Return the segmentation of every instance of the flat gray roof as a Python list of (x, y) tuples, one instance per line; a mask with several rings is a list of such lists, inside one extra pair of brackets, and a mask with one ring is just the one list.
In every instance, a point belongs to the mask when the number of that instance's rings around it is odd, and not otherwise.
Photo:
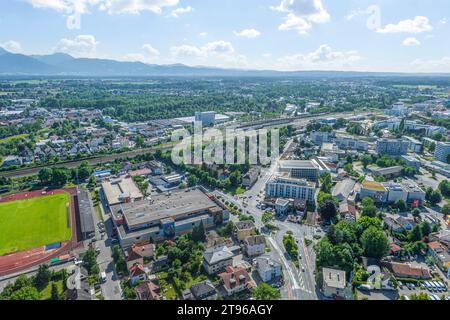
[(280, 168), (285, 169), (291, 169), (289, 168), (295, 169), (299, 169), (303, 168), (308, 169), (318, 169), (318, 165), (314, 162), (309, 160), (284, 160), (286, 161), (281, 161), (279, 162)]
[(113, 209), (119, 209), (124, 215), (128, 225), (130, 227), (148, 223), (158, 220), (174, 217), (184, 214), (194, 213), (209, 209), (221, 210), (219, 206), (200, 190), (196, 189), (192, 190), (178, 192), (168, 195), (167, 194), (154, 196), (151, 200), (145, 200), (121, 205)]

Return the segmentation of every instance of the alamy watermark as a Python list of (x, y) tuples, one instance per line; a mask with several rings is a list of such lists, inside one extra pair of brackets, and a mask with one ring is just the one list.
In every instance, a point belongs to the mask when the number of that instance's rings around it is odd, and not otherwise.
[(172, 142), (178, 142), (173, 148), (171, 154), (172, 162), (176, 165), (184, 164), (189, 165), (198, 165), (205, 164), (209, 165), (234, 164), (268, 165), (275, 159), (279, 157), (280, 146), (278, 129), (267, 130), (267, 129), (254, 130), (226, 129), (223, 131), (213, 128), (203, 129), (201, 120), (194, 123), (194, 131), (192, 135), (187, 129), (178, 129), (173, 132), (171, 138)]

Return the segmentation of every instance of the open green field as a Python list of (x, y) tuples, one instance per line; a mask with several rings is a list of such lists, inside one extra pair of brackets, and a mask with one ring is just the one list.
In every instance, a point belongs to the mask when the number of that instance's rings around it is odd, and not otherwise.
[(58, 242), (68, 241), (72, 236), (71, 213), (67, 218), (67, 211), (70, 210), (70, 202), (68, 194), (56, 194), (28, 199), (2, 203), (0, 203), (0, 256), (10, 253), (22, 251), (33, 248)]

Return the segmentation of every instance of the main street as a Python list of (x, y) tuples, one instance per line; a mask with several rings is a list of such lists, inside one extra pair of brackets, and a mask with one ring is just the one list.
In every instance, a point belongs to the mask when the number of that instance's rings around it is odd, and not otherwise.
[(98, 226), (99, 222), (103, 222), (99, 218), (94, 209), (92, 210), (96, 229), (96, 240), (95, 245), (98, 251), (97, 262), (101, 272), (105, 272), (107, 280), (101, 286), (103, 297), (107, 300), (122, 300), (122, 292), (120, 284), (120, 280), (115, 270), (114, 262), (112, 258), (112, 245), (111, 241), (112, 227), (112, 222), (110, 216), (104, 212), (102, 204), (100, 206), (102, 216), (106, 230), (106, 234), (102, 237)]
[[(273, 223), (280, 229), (274, 234), (266, 235), (267, 240), (282, 264), (285, 282), (282, 292), (283, 298), (291, 300), (312, 300), (317, 299), (314, 277), (314, 252), (312, 246), (307, 247), (304, 240), (307, 237), (312, 240), (314, 233), (314, 228), (310, 226), (296, 224), (286, 221), (277, 220)], [(215, 194), (220, 196), (237, 206), (245, 213), (255, 218), (255, 226), (260, 229), (264, 227), (262, 220), (263, 210), (257, 208), (258, 201), (262, 200), (264, 197), (265, 184), (277, 170), (278, 164), (282, 155), (274, 160), (269, 168), (263, 168), (257, 182), (248, 190), (238, 197), (234, 197), (219, 191), (215, 191)], [(288, 256), (283, 244), (283, 236), (290, 230), (298, 243), (300, 259), (299, 260), (300, 266), (299, 270), (293, 263)], [(291, 138), (285, 146), (283, 154), (289, 147), (293, 141)], [(232, 216), (232, 221), (238, 221), (237, 216)]]

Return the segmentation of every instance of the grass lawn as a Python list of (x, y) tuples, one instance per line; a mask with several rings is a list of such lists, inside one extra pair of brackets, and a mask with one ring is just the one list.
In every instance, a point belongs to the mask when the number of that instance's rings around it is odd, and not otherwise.
[(12, 142), (12, 141), (26, 138), (30, 135), (26, 134), (20, 134), (22, 135), (17, 135), (8, 137), (1, 139), (0, 140), (0, 144)]
[(52, 281), (41, 291), (40, 292), (41, 296), (41, 300), (50, 300), (51, 298), (51, 293), (52, 283), (55, 283), (57, 287), (58, 291), (60, 295), (63, 295), (64, 291), (63, 290), (63, 281), (61, 280), (57, 281)]
[(168, 300), (176, 300), (178, 295), (177, 294), (168, 276), (167, 272), (161, 272), (156, 274), (159, 280), (162, 295)]
[(57, 194), (10, 202), (0, 203), (0, 256), (6, 254), (25, 250), (57, 242), (67, 241), (71, 238), (72, 232), (70, 219), (68, 227), (67, 222), (67, 206), (69, 206), (69, 194)]

